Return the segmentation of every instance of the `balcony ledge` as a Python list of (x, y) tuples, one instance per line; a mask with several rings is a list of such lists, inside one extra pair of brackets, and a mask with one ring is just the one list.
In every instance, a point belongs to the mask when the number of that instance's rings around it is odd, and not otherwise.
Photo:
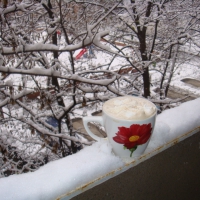
[[(180, 136), (161, 146), (160, 146), (153, 150), (147, 153), (145, 153), (141, 156), (135, 160), (130, 162), (126, 161), (124, 166), (116, 169), (116, 170), (111, 171), (108, 173), (98, 178), (78, 187), (75, 189), (57, 198), (56, 200), (68, 200), (72, 198), (74, 199), (75, 200), (77, 198), (73, 198), (74, 197), (83, 193), (88, 190), (88, 192), (87, 195), (93, 190), (89, 190), (97, 186), (96, 189), (97, 187), (96, 191), (99, 190), (98, 187), (99, 189), (98, 185), (103, 184), (110, 179), (114, 178), (112, 177), (120, 176), (120, 179), (123, 180), (123, 173), (132, 168), (143, 162), (160, 153), (169, 148), (194, 135), (195, 134), (200, 132), (200, 127), (198, 127)], [(83, 199), (81, 196), (78, 196), (77, 199), (77, 200), (80, 199), (84, 200)], [(150, 162), (151, 162), (151, 160), (147, 161)], [(90, 196), (88, 196), (89, 199)], [(166, 165), (167, 167), (167, 162)]]

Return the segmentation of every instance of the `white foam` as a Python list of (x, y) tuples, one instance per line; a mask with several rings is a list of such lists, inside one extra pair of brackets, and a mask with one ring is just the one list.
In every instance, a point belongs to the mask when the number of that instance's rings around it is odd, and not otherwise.
[(123, 97), (118, 97), (111, 99), (106, 102), (105, 103), (103, 107), (104, 112), (105, 112), (113, 117), (120, 119), (131, 120), (139, 120), (148, 118), (154, 114), (155, 114), (156, 110), (156, 108), (154, 104), (147, 100), (142, 98), (130, 96), (125, 96)]
[(113, 101), (114, 105), (114, 106), (118, 106), (122, 104), (122, 101), (116, 99), (116, 100)]

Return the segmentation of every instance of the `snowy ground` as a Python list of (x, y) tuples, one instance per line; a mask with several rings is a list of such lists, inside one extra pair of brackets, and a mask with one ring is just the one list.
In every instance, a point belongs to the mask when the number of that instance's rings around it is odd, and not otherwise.
[[(97, 142), (90, 146), (75, 154), (56, 161), (51, 162), (37, 170), (37, 171), (19, 175), (13, 175), (6, 178), (0, 178), (0, 193), (1, 199), (8, 200), (51, 200), (76, 188), (121, 167), (125, 167), (125, 162), (115, 155), (113, 153), (111, 147), (107, 141), (103, 141), (101, 142)], [(158, 115), (154, 132), (150, 142), (147, 148), (146, 153), (150, 152), (183, 134), (194, 129), (195, 128), (200, 126), (200, 98), (184, 103), (177, 107), (166, 111)]]
[[(181, 67), (177, 68), (177, 69), (170, 85), (171, 85), (171, 87), (177, 90), (178, 92), (178, 90), (182, 93), (186, 93), (186, 94), (195, 96), (196, 97), (200, 97), (200, 91), (199, 87), (196, 87), (189, 84), (183, 82), (182, 80), (186, 78), (192, 78), (190, 79), (200, 80), (200, 69), (199, 64), (194, 63), (196, 64), (194, 65), (183, 64)], [(199, 60), (196, 61), (199, 62)]]
[[(176, 69), (170, 84), (170, 88), (180, 93), (181, 93), (194, 96), (195, 97), (200, 97), (200, 91), (199, 87), (196, 87), (189, 84), (183, 82), (182, 80), (186, 78), (192, 78), (190, 79), (200, 80), (200, 68), (198, 65), (184, 64), (183, 64)], [(152, 82), (156, 82), (160, 81), (161, 75), (160, 77), (160, 73), (159, 73), (153, 72), (155, 73), (151, 73), (151, 76)]]

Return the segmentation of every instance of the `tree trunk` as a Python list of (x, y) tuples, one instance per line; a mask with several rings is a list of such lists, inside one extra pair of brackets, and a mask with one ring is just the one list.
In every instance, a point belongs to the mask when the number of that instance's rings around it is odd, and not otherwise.
[(143, 85), (144, 93), (144, 97), (146, 98), (150, 96), (150, 81), (149, 74), (149, 70), (150, 69), (146, 68), (145, 67), (143, 75), (143, 79), (144, 87)]
[[(135, 24), (137, 28), (137, 36), (139, 40), (139, 44), (140, 46), (139, 48), (141, 56), (142, 61), (143, 75), (142, 74), (143, 80), (143, 95), (146, 99), (149, 95), (150, 97), (150, 85), (149, 68), (145, 66), (145, 61), (148, 61), (146, 45), (146, 35), (147, 27), (148, 23), (144, 23), (141, 27), (139, 15), (137, 14), (137, 10), (135, 6), (134, 5), (132, 9), (133, 11)], [(149, 1), (146, 10), (145, 16), (148, 17), (150, 16), (152, 7), (152, 3), (150, 2)], [(133, 4), (136, 2), (133, 0), (131, 0), (131, 3)]]
[(172, 61), (172, 65), (170, 70), (170, 74), (168, 79), (165, 91), (165, 96), (167, 96), (169, 88), (171, 81), (174, 71), (176, 61), (179, 47), (178, 43), (176, 46), (176, 47)]
[(143, 80), (143, 95), (146, 99), (149, 95), (150, 97), (150, 81), (149, 72), (149, 68), (145, 66), (145, 61), (149, 61), (148, 60), (146, 49), (146, 29), (143, 29), (142, 31), (138, 33), (138, 37), (140, 42), (140, 50), (142, 61), (144, 61), (142, 68), (143, 68), (143, 76), (142, 74)]

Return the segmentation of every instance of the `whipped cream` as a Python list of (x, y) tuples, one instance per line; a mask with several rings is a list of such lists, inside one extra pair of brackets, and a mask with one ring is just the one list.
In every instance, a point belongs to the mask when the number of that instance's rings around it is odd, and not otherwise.
[(154, 104), (147, 100), (142, 98), (131, 96), (125, 96), (121, 97), (117, 97), (109, 100), (104, 103), (103, 107), (103, 111), (109, 115), (115, 118), (127, 120), (139, 120), (146, 119), (150, 117), (156, 113), (156, 108)]

